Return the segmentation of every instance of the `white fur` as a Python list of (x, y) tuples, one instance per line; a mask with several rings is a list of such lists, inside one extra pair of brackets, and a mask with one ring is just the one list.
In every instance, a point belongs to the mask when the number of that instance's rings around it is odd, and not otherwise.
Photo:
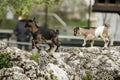
[[(111, 34), (109, 28), (108, 29), (108, 35), (107, 36), (103, 36), (103, 32), (105, 28), (105, 26), (99, 26), (101, 27), (97, 27), (95, 30), (95, 33), (93, 35), (91, 31), (89, 34), (83, 33), (85, 34), (81, 33), (80, 29), (81, 30), (80, 28), (78, 33), (80, 34), (80, 33), (84, 35), (86, 35), (83, 43), (82, 46), (85, 46), (86, 44), (87, 39), (88, 40), (92, 40), (91, 45), (92, 47), (94, 43), (94, 41), (96, 38), (100, 38), (103, 39), (104, 43), (105, 41), (104, 47), (108, 47), (109, 41), (111, 46), (112, 44), (113, 46), (113, 42), (112, 35), (109, 34)], [(88, 31), (90, 30), (88, 29), (87, 29)], [(84, 28), (83, 30), (85, 30)]]
[(102, 36), (104, 30), (104, 26), (99, 26), (101, 27), (97, 27), (95, 30), (95, 36), (97, 37)]

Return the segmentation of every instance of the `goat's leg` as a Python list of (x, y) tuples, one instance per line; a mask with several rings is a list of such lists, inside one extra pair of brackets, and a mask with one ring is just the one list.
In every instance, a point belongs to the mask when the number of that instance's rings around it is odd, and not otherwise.
[(104, 43), (104, 48), (107, 48), (109, 41), (108, 43), (109, 40), (104, 37), (102, 36), (104, 35), (99, 36), (103, 39)]
[(83, 43), (82, 46), (85, 46), (86, 44), (86, 38), (85, 38)]
[(105, 41), (104, 47), (107, 48), (109, 43), (109, 39), (107, 38), (105, 38), (105, 39), (104, 43)]
[[(89, 40), (93, 40), (94, 36), (92, 34), (88, 34), (90, 35), (85, 36), (84, 42), (83, 42), (82, 46), (85, 46), (86, 45), (86, 41)], [(94, 43), (94, 42), (93, 41), (93, 43)], [(91, 42), (91, 44), (92, 44), (92, 43)]]
[(56, 52), (60, 51), (58, 50), (60, 46), (60, 44), (59, 43), (55, 43), (56, 47), (57, 46), (55, 50), (55, 52)]
[(35, 44), (35, 46), (38, 50), (39, 53), (41, 50), (37, 44)]
[(91, 46), (92, 48), (94, 44), (94, 40), (92, 40), (91, 42)]
[(58, 36), (57, 36), (53, 39), (53, 43), (57, 46), (55, 50), (55, 52), (57, 52), (60, 46)]
[(115, 45), (114, 44), (113, 45), (114, 41), (113, 39), (110, 39), (110, 46), (111, 46)]
[(110, 36), (108, 37), (110, 41), (110, 46), (113, 46), (114, 41), (112, 37)]
[(39, 46), (37, 44), (39, 41), (34, 40), (33, 42), (35, 47), (38, 49), (38, 52), (42, 51), (41, 50)]
[(48, 44), (50, 48), (46, 51), (49, 52), (50, 52), (53, 47), (54, 47), (53, 43), (50, 43)]
[(58, 43), (56, 43), (57, 49), (56, 47), (55, 52), (57, 52), (60, 46), (60, 44)]
[(36, 48), (35, 47), (35, 42), (36, 41), (32, 40), (32, 49)]

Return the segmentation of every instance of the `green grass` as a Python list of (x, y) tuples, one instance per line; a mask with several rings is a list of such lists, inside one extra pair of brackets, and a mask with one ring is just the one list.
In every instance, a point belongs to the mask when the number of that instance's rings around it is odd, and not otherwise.
[(86, 71), (86, 76), (82, 76), (82, 80), (93, 80), (92, 77), (92, 76), (90, 71)]
[(87, 26), (88, 25), (87, 21), (68, 21), (66, 22), (68, 26), (72, 27), (77, 26)]
[(30, 56), (30, 60), (33, 60), (38, 63), (40, 55), (40, 53), (34, 53)]
[(57, 77), (58, 76), (51, 75), (52, 80), (58, 80)]
[(11, 62), (11, 57), (10, 53), (7, 53), (3, 52), (5, 53), (0, 53), (0, 69), (5, 68), (9, 68), (13, 66), (13, 64)]

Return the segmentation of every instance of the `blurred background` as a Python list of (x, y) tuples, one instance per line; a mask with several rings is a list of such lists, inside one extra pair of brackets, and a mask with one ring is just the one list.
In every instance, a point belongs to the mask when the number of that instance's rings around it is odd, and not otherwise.
[[(6, 1), (8, 0), (4, 0), (0, 2), (1, 6), (0, 8), (2, 12), (1, 11), (0, 18), (0, 29), (10, 29), (12, 30), (14, 28), (20, 14), (22, 13), (22, 17), (23, 16), (26, 18), (31, 18), (36, 17), (38, 25), (45, 25), (45, 27), (55, 28), (59, 28), (61, 32), (61, 34), (70, 34), (68, 33), (72, 31), (68, 30), (77, 26), (85, 26), (85, 27), (89, 26), (88, 22), (89, 14), (89, 0), (33, 0), (26, 0), (28, 1), (21, 0), (15, 1), (17, 0)], [(94, 13), (93, 15), (92, 13), (93, 17), (91, 17), (92, 21), (93, 22), (95, 21)], [(94, 0), (91, 0), (91, 1), (93, 5)], [(94, 23), (92, 24), (94, 25), (90, 24), (93, 26), (95, 26)]]

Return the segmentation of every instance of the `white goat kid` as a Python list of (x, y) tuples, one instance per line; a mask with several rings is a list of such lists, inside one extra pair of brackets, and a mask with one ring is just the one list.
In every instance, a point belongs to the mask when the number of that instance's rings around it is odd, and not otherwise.
[(85, 36), (84, 41), (85, 42), (81, 45), (84, 46), (86, 45), (86, 41), (89, 40), (91, 40), (91, 48), (94, 44), (94, 40), (97, 38), (102, 38), (105, 44), (104, 43), (104, 47), (108, 47), (109, 41), (111, 46), (112, 44), (113, 46), (113, 42), (112, 35), (110, 32), (110, 28), (108, 24), (104, 24), (106, 25), (95, 28), (91, 28), (87, 29), (79, 27), (74, 28), (74, 36), (79, 35), (77, 34), (82, 35), (84, 35)]

